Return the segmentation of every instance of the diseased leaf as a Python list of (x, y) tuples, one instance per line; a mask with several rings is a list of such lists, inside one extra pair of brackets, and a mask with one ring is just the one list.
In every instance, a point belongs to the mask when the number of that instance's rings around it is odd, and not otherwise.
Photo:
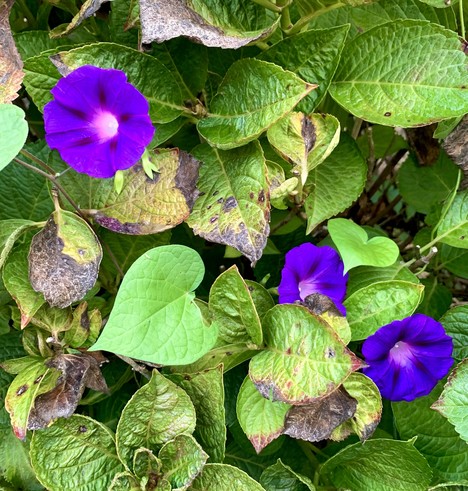
[[(22, 148), (28, 135), (28, 125), (25, 119), (25, 114), (23, 110), (17, 106), (10, 104), (1, 103), (0, 99), (0, 171), (8, 165), (16, 156)], [(0, 98), (2, 95), (2, 87), (0, 84)], [(0, 26), (0, 37), (1, 35), (1, 24)], [(0, 13), (0, 24), (1, 22), (1, 12)], [(0, 10), (1, 11), (1, 3)]]
[(248, 438), (258, 454), (270, 443), (281, 435), (284, 429), (286, 414), (291, 406), (282, 402), (273, 402), (261, 395), (247, 375), (239, 391), (237, 399), (236, 410), (239, 423)]
[(341, 388), (339, 388), (327, 396), (316, 400), (304, 406), (293, 406), (288, 412), (286, 417), (284, 433), (294, 438), (314, 442), (320, 441), (329, 438), (337, 426), (353, 417), (356, 411), (357, 405), (357, 401)]
[(139, 483), (131, 473), (127, 472), (120, 472), (115, 475), (107, 491), (142, 491)]
[(142, 43), (148, 43), (155, 41), (159, 43), (180, 36), (186, 36), (207, 46), (236, 49), (266, 36), (272, 32), (278, 23), (268, 15), (264, 8), (247, 0), (233, 0), (229, 2), (217, 2), (213, 0), (208, 0), (203, 2), (195, 0), (187, 3), (176, 0), (140, 0), (140, 14), (142, 33)]
[(337, 102), (356, 116), (375, 123), (392, 126), (414, 127), (465, 114), (468, 110), (468, 92), (466, 88), (467, 57), (461, 48), (460, 41), (456, 33), (440, 26), (423, 21), (409, 20), (399, 20), (378, 26), (362, 34), (350, 42), (343, 51), (341, 64), (330, 87), (330, 94)]
[(226, 491), (227, 488), (231, 491), (264, 491), (260, 484), (243, 471), (236, 467), (224, 464), (206, 464), (202, 472), (195, 480), (190, 489), (193, 491)]
[(290, 467), (286, 465), (279, 458), (277, 463), (265, 469), (260, 478), (260, 483), (266, 491), (276, 491), (280, 489), (283, 491), (315, 491), (315, 487), (310, 479), (293, 471)]
[[(50, 427), (34, 433), (31, 445), (31, 459), (33, 467), (39, 480), (49, 491), (75, 491), (79, 489), (107, 489), (116, 473), (123, 471), (123, 467), (116, 454), (114, 437), (108, 428), (88, 417), (80, 415), (74, 415), (67, 419), (60, 419)], [(65, 467), (62, 462), (68, 463)]]
[(444, 217), (437, 228), (437, 237), (440, 241), (453, 247), (468, 249), (468, 189), (466, 189), (456, 194), (451, 204)]
[(461, 183), (461, 189), (466, 189), (468, 186), (468, 117), (466, 114), (456, 127), (445, 139), (442, 146), (453, 161), (462, 171), (464, 176)]
[(12, 0), (1, 0), (0, 5), (0, 44), (1, 48), (0, 53), (0, 104), (12, 102), (17, 97), (24, 75), (23, 69), (23, 64), (17, 49), (10, 29), (9, 18), (10, 10), (15, 2)]
[(52, 214), (43, 229), (33, 237), (29, 253), (29, 279), (34, 290), (43, 293), (45, 299), (50, 306), (64, 308), (83, 298), (96, 282), (102, 255), (102, 249), (98, 239), (91, 227), (80, 217), (73, 213), (59, 209)]
[(266, 245), (269, 228), (270, 207), (265, 163), (262, 150), (257, 141), (241, 148), (227, 151), (217, 150), (205, 144), (196, 147), (191, 153), (202, 163), (198, 185), (200, 193), (187, 222), (196, 234), (210, 241), (232, 246), (240, 251), (254, 263), (260, 258)]
[[(211, 100), (208, 116), (200, 120), (197, 126), (199, 132), (212, 146), (226, 150), (241, 146), (257, 138), (264, 131), (288, 112), (316, 86), (308, 84), (292, 73), (284, 70), (278, 66), (267, 62), (254, 59), (241, 59), (230, 67), (218, 89), (216, 96)], [(261, 87), (257, 86), (261, 79)]]
[(150, 477), (152, 475), (159, 475), (161, 468), (161, 462), (153, 453), (153, 452), (145, 448), (140, 448), (134, 453), (133, 464), (133, 471), (136, 477), (137, 477), (141, 480), (146, 477)]

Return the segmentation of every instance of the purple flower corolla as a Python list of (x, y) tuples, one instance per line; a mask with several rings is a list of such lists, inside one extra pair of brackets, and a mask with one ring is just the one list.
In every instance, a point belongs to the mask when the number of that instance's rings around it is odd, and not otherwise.
[(303, 301), (309, 294), (318, 293), (328, 296), (334, 303), (340, 312), (345, 316), (346, 310), (342, 302), (345, 296), (348, 276), (343, 274), (344, 266), (340, 257), (334, 249), (328, 246), (319, 247), (309, 243), (305, 243), (290, 250), (285, 257), (285, 265), (282, 271), (281, 281), (278, 290), (280, 303), (293, 303), (297, 301)]
[(88, 65), (84, 65), (60, 80), (51, 91), (55, 99), (44, 106), (44, 116), (46, 140), (50, 148), (58, 150), (63, 160), (77, 171), (98, 178), (108, 178), (114, 176), (117, 171), (127, 169), (137, 163), (153, 136), (154, 129), (148, 113), (149, 107), (147, 100), (135, 87), (128, 82), (124, 72), (114, 69), (104, 69)]
[(365, 341), (362, 347), (362, 352), (368, 367), (363, 369), (364, 373), (373, 380), (380, 390), (383, 397), (393, 401), (411, 401), (418, 397), (424, 396), (430, 393), (435, 386), (448, 372), (453, 363), (452, 355), (453, 347), (452, 339), (446, 334), (442, 325), (433, 319), (422, 314), (415, 314), (400, 321), (395, 321), (382, 327)]

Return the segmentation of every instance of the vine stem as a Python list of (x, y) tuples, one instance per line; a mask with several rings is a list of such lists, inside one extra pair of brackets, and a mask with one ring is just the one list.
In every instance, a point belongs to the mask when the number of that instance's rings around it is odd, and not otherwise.
[(126, 363), (131, 366), (133, 370), (139, 373), (144, 376), (147, 380), (151, 380), (151, 375), (149, 371), (143, 366), (137, 363), (131, 358), (122, 355), (116, 354), (115, 353), (116, 356)]
[(344, 3), (338, 2), (338, 3), (317, 11), (313, 11), (303, 17), (296, 22), (290, 29), (285, 31), (285, 34), (289, 36), (290, 35), (298, 33), (304, 27), (316, 17), (325, 13), (336, 9), (344, 6)]
[(460, 0), (459, 3), (460, 25), (461, 23), (461, 36), (463, 39), (467, 39), (465, 37), (466, 33), (465, 30), (464, 15), (463, 4), (463, 0)]
[(262, 6), (267, 9), (277, 13), (279, 13), (282, 11), (281, 7), (280, 7), (268, 0), (252, 0), (256, 3)]

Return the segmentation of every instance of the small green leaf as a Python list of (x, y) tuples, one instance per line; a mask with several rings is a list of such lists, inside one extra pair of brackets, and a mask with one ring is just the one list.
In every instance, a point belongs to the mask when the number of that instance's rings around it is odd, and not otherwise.
[(107, 491), (142, 491), (139, 483), (131, 473), (127, 472), (121, 472), (116, 474), (113, 479)]
[(209, 327), (205, 324), (199, 308), (193, 301), (194, 295), (193, 291), (201, 282), (204, 272), (204, 265), (199, 255), (193, 250), (181, 245), (172, 245), (155, 248), (147, 252), (136, 261), (128, 271), (120, 287), (114, 306), (104, 330), (92, 350), (104, 350), (163, 365), (181, 365), (194, 362), (208, 351), (216, 341), (217, 331), (214, 326)]
[(438, 227), (437, 232), (437, 239), (444, 243), (454, 247), (468, 249), (468, 190), (464, 190), (456, 194), (451, 205)]
[(30, 228), (37, 226), (38, 224), (29, 220), (15, 219), (8, 220), (0, 221), (0, 269), (1, 269), (14, 245), (15, 242), (21, 234)]
[(343, 260), (345, 273), (355, 267), (363, 265), (385, 267), (390, 266), (395, 263), (399, 255), (399, 249), (395, 242), (388, 238), (379, 236), (369, 239), (367, 233), (362, 227), (347, 219), (337, 218), (328, 221), (328, 228), (330, 235), (340, 254)]
[(424, 289), (423, 285), (412, 283), (405, 281), (394, 280), (380, 282), (372, 284), (355, 292), (343, 302), (347, 311), (347, 318), (351, 329), (353, 341), (362, 340), (373, 334), (381, 327), (395, 320), (400, 320), (414, 313), (421, 300)]
[[(31, 459), (33, 467), (40, 482), (50, 491), (75, 491), (79, 489), (107, 489), (116, 473), (123, 471), (123, 467), (116, 454), (114, 437), (104, 425), (88, 417), (80, 415), (74, 415), (67, 419), (60, 419), (47, 429), (35, 432), (31, 445)], [(66, 467), (62, 464), (66, 462)]]
[(282, 402), (274, 402), (262, 396), (247, 375), (239, 391), (236, 407), (237, 417), (242, 428), (257, 452), (259, 453), (271, 442), (280, 436), (283, 433), (286, 414), (291, 406)]
[(182, 434), (192, 434), (195, 428), (195, 410), (187, 393), (166, 378), (156, 370), (154, 370), (151, 380), (136, 392), (124, 408), (117, 428), (116, 435), (117, 452), (121, 460), (129, 470), (132, 465), (134, 452), (141, 447), (151, 450), (155, 450), (165, 443)]
[(275, 303), (271, 295), (266, 288), (259, 283), (255, 282), (251, 280), (244, 280), (247, 285), (249, 292), (251, 296), (260, 319), (262, 319), (269, 310), (274, 307)]
[(263, 396), (269, 399), (294, 404), (305, 404), (330, 393), (345, 380), (350, 373), (360, 368), (361, 362), (348, 350), (328, 324), (313, 315), (304, 306), (283, 304), (277, 305), (266, 314), (263, 320), (265, 350), (253, 357), (250, 363), (249, 374), (252, 381)]
[(25, 112), (20, 108), (12, 104), (0, 104), (0, 171), (8, 165), (19, 152), (22, 148), (28, 135), (28, 125), (25, 119)]
[(467, 79), (466, 75), (467, 65), (466, 57), (457, 34), (441, 26), (423, 21), (409, 20), (399, 20), (378, 26), (358, 36), (345, 47), (342, 54), (342, 62), (330, 87), (330, 94), (339, 104), (356, 116), (372, 122), (384, 125), (409, 127), (423, 125), (468, 113), (468, 92), (466, 88)]
[(202, 473), (196, 478), (191, 487), (191, 491), (225, 491), (228, 489), (231, 491), (264, 491), (262, 486), (239, 468), (224, 464), (207, 464), (203, 469)]
[(459, 305), (446, 312), (440, 321), (444, 327), (446, 332), (453, 340), (453, 356), (457, 361), (461, 361), (466, 358), (468, 358), (468, 332), (467, 328), (468, 324), (468, 305)]
[[(200, 134), (213, 146), (223, 149), (230, 149), (241, 146), (257, 138), (265, 130), (289, 111), (315, 87), (305, 82), (292, 73), (284, 70), (277, 65), (254, 59), (242, 59), (233, 64), (228, 71), (215, 96), (211, 102), (208, 117), (200, 120), (197, 127)], [(262, 80), (261, 87), (258, 86), (258, 80)]]
[(321, 469), (321, 476), (338, 488), (352, 489), (354, 491), (406, 491), (410, 489), (416, 491), (426, 491), (431, 481), (432, 471), (424, 457), (416, 449), (413, 442), (379, 439), (370, 440), (364, 444), (360, 443), (349, 445), (325, 462)]
[(134, 453), (133, 464), (133, 469), (134, 475), (140, 479), (140, 480), (144, 478), (149, 476), (151, 473), (160, 474), (161, 466), (161, 462), (153, 453), (153, 452), (145, 448), (140, 448)]
[(276, 491), (280, 490), (285, 491), (315, 491), (315, 488), (311, 480), (304, 476), (296, 473), (290, 467), (286, 465), (279, 458), (277, 463), (265, 469), (260, 478), (260, 483), (266, 491)]
[(454, 425), (455, 429), (462, 439), (468, 442), (468, 421), (466, 416), (468, 412), (468, 397), (466, 388), (468, 383), (468, 359), (465, 359), (453, 369), (439, 398), (430, 408), (435, 409), (448, 419), (449, 422)]

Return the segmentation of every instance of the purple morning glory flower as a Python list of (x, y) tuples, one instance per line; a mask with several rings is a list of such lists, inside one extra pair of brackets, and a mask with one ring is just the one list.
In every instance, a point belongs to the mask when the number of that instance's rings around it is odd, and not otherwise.
[(88, 65), (84, 65), (60, 80), (51, 91), (55, 99), (44, 106), (44, 116), (46, 140), (50, 148), (58, 150), (63, 160), (77, 171), (98, 178), (108, 178), (114, 176), (117, 171), (126, 169), (137, 163), (154, 134), (154, 128), (148, 115), (149, 107), (147, 100), (135, 87), (128, 82), (124, 72), (114, 69), (104, 69)]
[(280, 303), (292, 303), (305, 300), (308, 295), (318, 293), (328, 296), (334, 303), (340, 312), (345, 315), (346, 311), (342, 302), (346, 293), (346, 286), (348, 275), (343, 275), (344, 265), (339, 255), (333, 248), (326, 246), (319, 247), (309, 243), (305, 243), (290, 250), (285, 257), (285, 265), (282, 271), (281, 281), (278, 290)]
[(362, 347), (362, 352), (368, 367), (363, 369), (364, 373), (373, 380), (380, 390), (382, 396), (393, 401), (411, 401), (418, 397), (424, 396), (430, 393), (435, 386), (448, 372), (453, 363), (452, 355), (453, 345), (452, 339), (446, 334), (442, 325), (433, 319), (422, 314), (415, 314), (400, 321), (395, 321), (382, 327), (373, 335), (366, 339)]

